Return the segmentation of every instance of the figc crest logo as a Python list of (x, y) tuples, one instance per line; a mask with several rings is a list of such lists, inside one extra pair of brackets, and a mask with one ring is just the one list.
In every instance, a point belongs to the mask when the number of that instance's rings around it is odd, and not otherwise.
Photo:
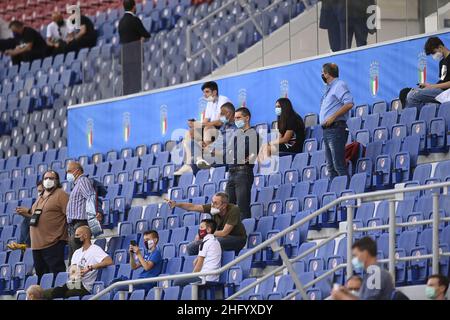
[(207, 100), (205, 98), (201, 97), (198, 101), (198, 107), (199, 121), (203, 122), (203, 121), (205, 118), (206, 109), (207, 105)]
[(238, 95), (238, 99), (240, 107), (246, 107), (247, 94), (247, 90), (244, 88), (243, 88), (239, 90)]
[(161, 105), (160, 110), (160, 117), (161, 129), (161, 133), (164, 137), (166, 135), (168, 127), (168, 120), (167, 115), (168, 109), (167, 105)]
[(418, 56), (418, 82), (421, 83), (426, 83), (427, 77), (427, 61), (426, 56), (424, 52), (421, 52)]
[(123, 112), (123, 123), (124, 141), (128, 143), (130, 136), (131, 122), (130, 118), (130, 114), (129, 112), (125, 112), (124, 114)]
[(282, 80), (280, 83), (280, 96), (284, 98), (287, 98), (289, 93), (289, 81), (287, 80)]
[(93, 145), (94, 126), (94, 122), (93, 119), (89, 118), (87, 121), (87, 125), (86, 129), (87, 137), (88, 148), (91, 149)]
[(375, 61), (371, 63), (370, 68), (370, 86), (371, 92), (374, 97), (377, 95), (379, 88), (379, 62)]

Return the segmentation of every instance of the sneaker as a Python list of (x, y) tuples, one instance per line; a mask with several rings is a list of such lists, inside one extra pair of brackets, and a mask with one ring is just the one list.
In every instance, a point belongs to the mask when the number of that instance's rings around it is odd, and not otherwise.
[(211, 168), (211, 166), (207, 161), (203, 159), (199, 159), (196, 163), (197, 167), (200, 169), (207, 169)]

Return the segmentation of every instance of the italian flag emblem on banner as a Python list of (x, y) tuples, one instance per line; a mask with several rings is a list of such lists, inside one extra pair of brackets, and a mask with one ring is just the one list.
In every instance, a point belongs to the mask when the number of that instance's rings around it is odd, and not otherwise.
[(377, 94), (379, 85), (378, 80), (378, 76), (375, 76), (375, 77), (371, 79), (371, 87), (372, 95), (375, 96)]
[(124, 140), (126, 143), (129, 139), (130, 133), (130, 128), (129, 126), (125, 126), (124, 129)]
[(379, 89), (379, 62), (377, 61), (375, 61), (371, 63), (370, 68), (370, 89), (373, 97), (374, 95), (374, 98), (377, 94)]
[(86, 129), (87, 136), (88, 149), (92, 148), (93, 144), (93, 137), (94, 123), (92, 119), (88, 119), (87, 122), (87, 131)]
[(427, 69), (428, 68), (424, 67), (423, 70), (420, 70), (419, 68), (419, 73), (418, 80), (419, 78), (419, 83), (426, 83), (427, 75)]

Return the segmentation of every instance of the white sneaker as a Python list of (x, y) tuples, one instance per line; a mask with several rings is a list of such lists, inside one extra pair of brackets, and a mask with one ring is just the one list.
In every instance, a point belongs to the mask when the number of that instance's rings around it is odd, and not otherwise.
[(196, 163), (197, 167), (200, 169), (207, 169), (211, 168), (211, 166), (207, 161), (203, 159), (199, 159)]
[(181, 175), (185, 173), (192, 172), (192, 169), (190, 165), (184, 164), (186, 165), (184, 165), (178, 170), (174, 172), (174, 175)]

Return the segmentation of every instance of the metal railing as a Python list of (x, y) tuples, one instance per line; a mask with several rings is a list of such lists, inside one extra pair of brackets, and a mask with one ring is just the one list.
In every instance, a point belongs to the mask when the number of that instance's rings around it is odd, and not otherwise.
[[(264, 38), (267, 34), (268, 30), (263, 30), (262, 26), (258, 23), (257, 18), (264, 18), (264, 14), (276, 6), (285, 2), (281, 0), (275, 0), (268, 6), (261, 10), (252, 10), (250, 5), (251, 1), (245, 0), (231, 0), (222, 5), (221, 7), (215, 10), (199, 21), (192, 25), (187, 26), (186, 31), (186, 58), (188, 63), (206, 51), (210, 52), (212, 61), (219, 67), (223, 65), (217, 58), (212, 49), (223, 40), (231, 35), (250, 22), (255, 26), (257, 32), (261, 35), (262, 45), (264, 49)], [(232, 26), (229, 30), (219, 37), (213, 40), (210, 36), (210, 41), (206, 41), (201, 35), (201, 31), (197, 31), (204, 23), (213, 18), (222, 11), (235, 4), (239, 5), (245, 10), (248, 15), (248, 18)], [(192, 52), (192, 33), (201, 40), (205, 48), (202, 48), (196, 52)], [(311, 7), (308, 3), (302, 0), (306, 8)], [(264, 54), (262, 58), (264, 59)]]
[[(300, 293), (303, 299), (308, 299), (305, 289), (313, 285), (342, 268), (346, 268), (347, 278), (353, 274), (353, 268), (351, 263), (352, 255), (353, 233), (387, 229), (389, 233), (389, 252), (388, 259), (379, 260), (380, 263), (388, 263), (388, 270), (395, 281), (395, 261), (406, 261), (432, 258), (432, 273), (438, 273), (440, 256), (450, 256), (450, 253), (439, 253), (439, 221), (450, 221), (450, 218), (439, 218), (439, 194), (435, 191), (442, 188), (447, 195), (450, 182), (432, 184), (407, 188), (385, 190), (344, 196), (334, 200), (251, 249), (227, 264), (216, 270), (205, 272), (188, 273), (134, 280), (119, 281), (113, 284), (94, 295), (91, 300), (98, 299), (112, 290), (127, 286), (130, 293), (135, 285), (216, 275), (220, 275), (247, 258), (270, 246), (274, 252), (279, 252), (283, 264), (246, 287), (241, 289), (227, 299), (231, 300), (243, 294), (273, 275), (282, 271), (287, 268), (289, 274), (293, 279), (296, 289), (284, 299), (289, 299)], [(357, 201), (356, 206), (347, 205), (347, 225), (345, 231), (340, 231), (312, 247), (296, 257), (289, 259), (284, 248), (278, 245), (278, 240), (332, 208), (337, 207), (343, 202), (348, 202), (353, 200)], [(347, 252), (346, 263), (337, 265), (309, 283), (302, 285), (292, 265), (296, 261), (300, 260), (324, 245), (342, 235), (347, 235)], [(432, 254), (412, 257), (395, 257), (395, 244), (396, 228), (423, 225), (432, 223)], [(397, 224), (395, 212), (395, 202), (404, 199), (396, 196), (408, 193), (427, 190), (433, 189), (433, 208), (432, 219), (415, 222)], [(372, 227), (358, 228), (353, 227), (354, 209), (364, 202), (373, 202), (375, 198), (389, 200), (389, 225), (384, 225)], [(193, 283), (192, 288), (191, 300), (198, 300), (198, 283)], [(155, 299), (161, 299), (162, 288), (156, 286)], [(125, 299), (125, 292), (121, 290), (120, 299)]]

